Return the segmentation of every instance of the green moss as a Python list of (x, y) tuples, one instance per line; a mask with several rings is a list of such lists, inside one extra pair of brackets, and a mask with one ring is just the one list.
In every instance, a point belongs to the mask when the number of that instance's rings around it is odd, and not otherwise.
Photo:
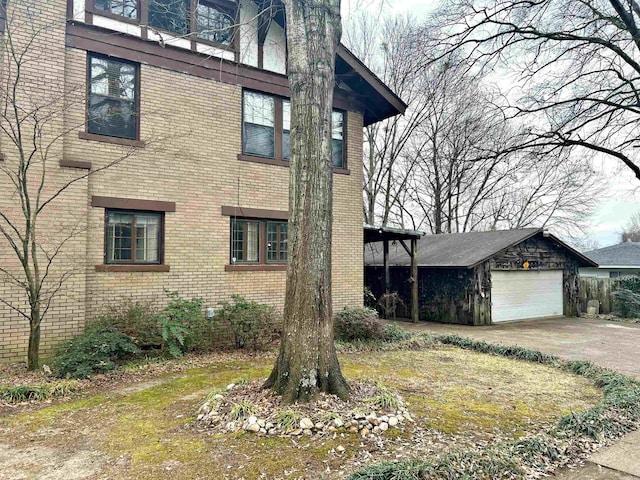
[[(227, 469), (239, 478), (297, 478), (323, 474), (324, 469), (339, 470), (361, 451), (361, 438), (355, 434), (334, 438), (265, 438), (243, 433), (203, 435), (184, 425), (192, 421), (198, 406), (212, 389), (224, 390), (227, 384), (243, 379), (250, 380), (269, 375), (272, 359), (257, 359), (249, 362), (233, 361), (211, 367), (190, 369), (180, 374), (169, 374), (153, 380), (148, 386), (140, 385), (107, 395), (99, 395), (42, 409), (28, 414), (11, 417), (11, 425), (17, 428), (26, 425), (31, 432), (60, 422), (79, 426), (64, 434), (75, 435), (75, 441), (85, 441), (84, 434), (112, 459), (128, 454), (131, 459), (130, 468), (121, 474), (127, 478), (219, 478), (221, 469)], [(470, 429), (488, 437), (498, 428), (517, 438), (530, 429), (529, 421), (547, 420), (568, 411), (579, 411), (599, 397), (597, 391), (573, 375), (546, 367), (465, 351), (450, 347), (440, 347), (422, 351), (395, 351), (341, 355), (342, 370), (351, 381), (367, 379), (397, 389), (409, 404), (417, 425), (431, 427), (446, 433), (454, 433)], [(410, 423), (400, 429), (390, 429), (384, 435), (389, 439), (410, 440), (414, 430)], [(339, 445), (345, 446), (346, 452), (340, 456), (331, 451)], [(48, 445), (54, 447), (66, 440), (47, 438)], [(177, 462), (174, 468), (166, 469), (166, 462)], [(42, 441), (39, 433), (31, 437)]]

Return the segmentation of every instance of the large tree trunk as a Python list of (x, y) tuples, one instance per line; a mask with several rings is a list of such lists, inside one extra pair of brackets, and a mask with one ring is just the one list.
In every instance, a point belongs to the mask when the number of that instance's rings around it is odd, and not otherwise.
[(291, 141), (289, 223), (289, 257), (284, 314), (284, 328), (279, 355), (273, 370), (265, 385), (281, 394), (285, 403), (310, 400), (318, 391), (333, 393), (343, 398), (348, 397), (348, 386), (341, 373), (334, 346), (331, 292), (332, 173), (331, 120), (333, 100), (335, 54), (341, 33), (340, 0), (285, 0), (288, 49), (288, 72), (291, 91)]

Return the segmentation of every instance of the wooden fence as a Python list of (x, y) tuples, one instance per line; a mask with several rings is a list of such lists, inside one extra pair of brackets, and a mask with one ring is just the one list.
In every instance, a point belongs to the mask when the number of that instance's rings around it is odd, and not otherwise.
[(582, 314), (587, 312), (587, 304), (589, 300), (598, 300), (600, 303), (600, 314), (610, 314), (615, 307), (612, 294), (618, 287), (619, 281), (616, 279), (588, 277), (579, 277), (579, 310)]

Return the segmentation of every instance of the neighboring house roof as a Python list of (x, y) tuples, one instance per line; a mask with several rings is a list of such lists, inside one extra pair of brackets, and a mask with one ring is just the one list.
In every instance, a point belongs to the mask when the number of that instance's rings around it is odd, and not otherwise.
[[(423, 267), (442, 268), (471, 268), (482, 263), (506, 249), (544, 232), (541, 228), (529, 228), (525, 229), (429, 235), (422, 237), (418, 242), (418, 265)], [(383, 265), (382, 244), (372, 244), (365, 247), (365, 265)], [(410, 265), (410, 259), (403, 247), (390, 248), (389, 259), (389, 265)], [(552, 235), (545, 233), (547, 237), (580, 259), (582, 266), (597, 266), (597, 264)]]
[(600, 265), (601, 269), (614, 266), (617, 268), (640, 268), (640, 242), (626, 242), (615, 245), (594, 250), (585, 253), (585, 255)]

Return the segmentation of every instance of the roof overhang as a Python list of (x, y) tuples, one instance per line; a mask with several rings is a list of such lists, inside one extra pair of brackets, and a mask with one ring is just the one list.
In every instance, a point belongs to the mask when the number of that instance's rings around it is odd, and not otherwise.
[(349, 50), (344, 45), (340, 44), (337, 49), (336, 66), (336, 82), (343, 82), (362, 105), (364, 109), (364, 125), (366, 126), (396, 115), (406, 112), (407, 105), (380, 79)]
[(372, 225), (364, 224), (363, 228), (364, 230), (364, 243), (372, 243), (384, 241), (393, 241), (417, 239), (424, 235), (424, 232), (413, 230), (382, 226), (377, 227)]

